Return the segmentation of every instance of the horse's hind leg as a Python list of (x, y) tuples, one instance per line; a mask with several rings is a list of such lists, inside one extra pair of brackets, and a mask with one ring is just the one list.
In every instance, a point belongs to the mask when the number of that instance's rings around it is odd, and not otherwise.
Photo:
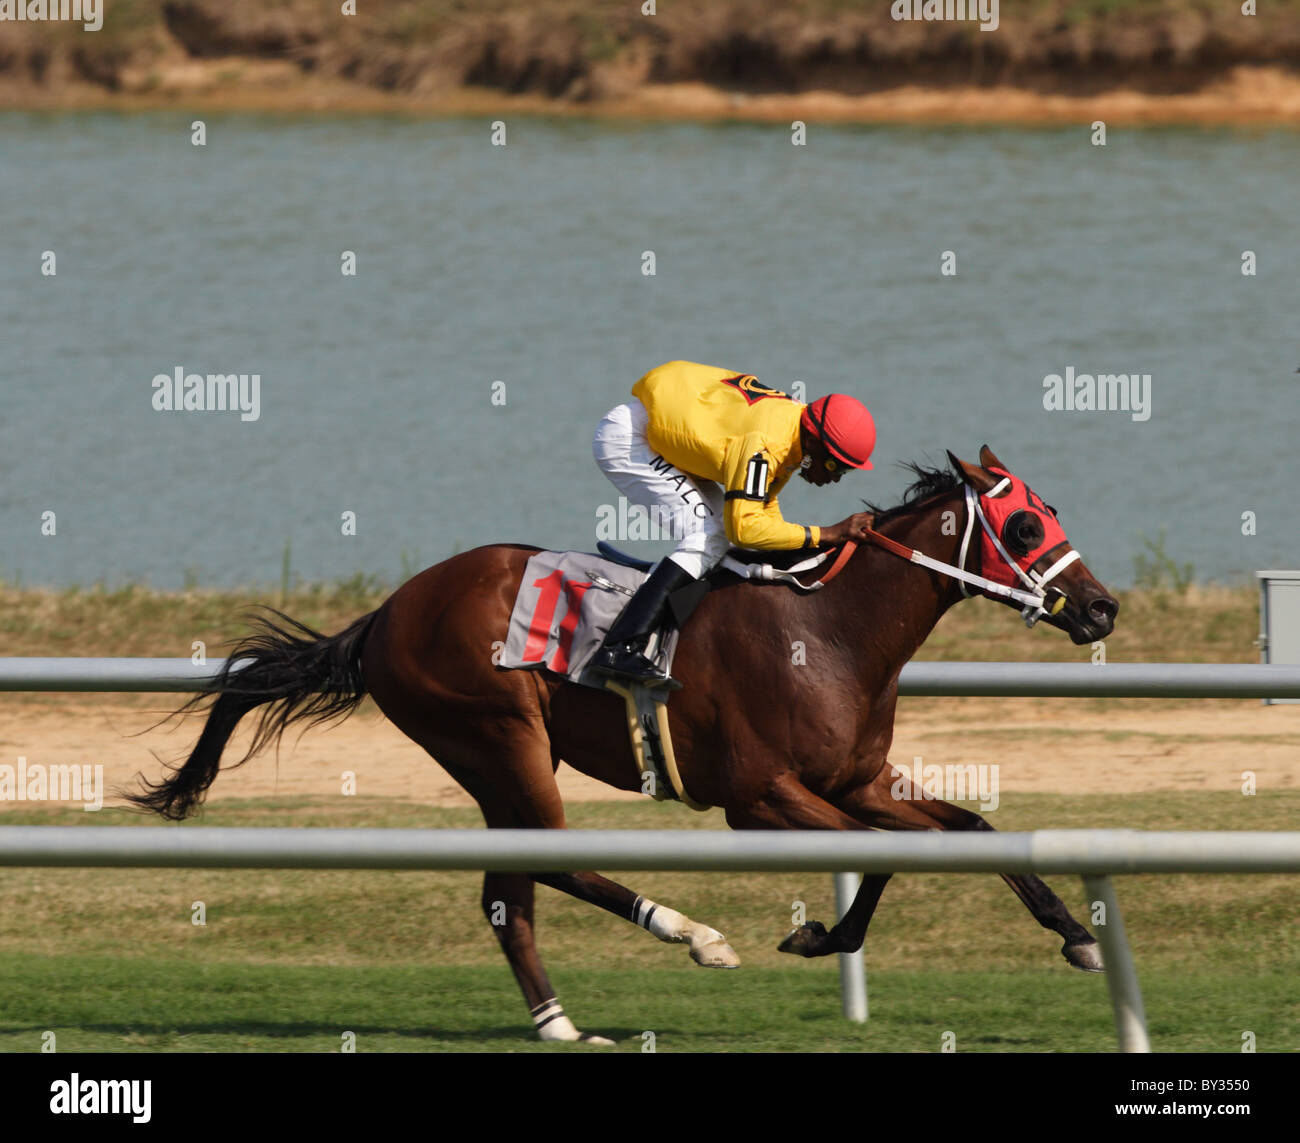
[(722, 933), (635, 893), (621, 885), (593, 872), (557, 874), (536, 874), (535, 881), (602, 908), (644, 929), (666, 943), (689, 943), (691, 959), (705, 967), (735, 968), (741, 962)]
[(486, 873), (483, 884), (482, 907), (523, 993), (538, 1034), (543, 1041), (575, 1041), (608, 1046), (614, 1042), (605, 1038), (579, 1032), (560, 1005), (536, 949), (533, 915), (535, 889), (532, 878), (522, 874)]
[[(564, 811), (547, 752), (529, 743), (527, 734), (508, 734), (508, 728), (499, 725), (500, 738), (488, 744), (486, 734), (462, 755), (453, 747), (436, 756), (429, 743), (420, 743), (477, 802), (489, 828), (564, 828)], [(534, 916), (535, 886), (532, 874), (491, 872), (484, 874), (481, 907), (523, 994), (539, 1037), (545, 1041), (581, 1042), (609, 1046), (612, 1040), (579, 1032), (560, 1005), (536, 947)]]
[[(614, 1041), (579, 1031), (564, 1011), (549, 980), (536, 947), (534, 919), (535, 885), (532, 875), (488, 872), (484, 878), (481, 902), (484, 913), (522, 991), (539, 1037), (545, 1041), (574, 1041), (610, 1046)], [(479, 801), (489, 828), (536, 828), (539, 823), (527, 821), (503, 803), (487, 796)]]
[[(534, 920), (535, 881), (599, 906), (647, 929), (662, 940), (690, 942), (692, 958), (704, 965), (733, 967), (740, 961), (720, 933), (640, 897), (628, 889), (594, 873), (532, 874), (487, 873), (483, 882), (482, 907), (525, 998), (539, 1036), (547, 1041), (577, 1041), (608, 1046), (613, 1041), (579, 1032), (560, 1005), (536, 948)], [(526, 735), (517, 735), (487, 751), (482, 741), (458, 764), (445, 754), (440, 763), (477, 801), (489, 828), (565, 828), (565, 817), (548, 749)]]

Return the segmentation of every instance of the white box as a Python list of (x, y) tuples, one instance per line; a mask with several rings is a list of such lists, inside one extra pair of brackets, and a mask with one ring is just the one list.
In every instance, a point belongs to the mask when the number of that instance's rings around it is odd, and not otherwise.
[[(1261, 661), (1265, 663), (1286, 664), (1300, 664), (1300, 570), (1262, 570), (1255, 573), (1260, 582), (1261, 591), (1260, 608), (1260, 635)], [(1264, 699), (1264, 704), (1300, 702), (1300, 699)]]

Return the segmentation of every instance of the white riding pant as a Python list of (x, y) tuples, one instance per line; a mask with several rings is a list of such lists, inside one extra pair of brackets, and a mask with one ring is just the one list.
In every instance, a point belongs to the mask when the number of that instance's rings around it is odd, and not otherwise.
[(649, 511), (652, 538), (672, 538), (678, 545), (668, 558), (697, 579), (719, 562), (730, 547), (725, 531), (723, 489), (718, 484), (684, 473), (656, 453), (645, 437), (649, 414), (638, 399), (612, 409), (598, 424), (593, 441), (593, 455), (599, 467), (630, 503)]

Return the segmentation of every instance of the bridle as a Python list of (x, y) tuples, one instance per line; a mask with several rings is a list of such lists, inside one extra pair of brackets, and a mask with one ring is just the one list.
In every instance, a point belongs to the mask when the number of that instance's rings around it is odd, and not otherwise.
[[(977, 493), (969, 484), (965, 484), (966, 518), (958, 565), (947, 564), (897, 542), (870, 528), (865, 529), (866, 541), (906, 560), (942, 573), (958, 580), (963, 597), (971, 597), (970, 585), (987, 595), (1020, 605), (1022, 619), (1031, 629), (1043, 616), (1059, 614), (1067, 600), (1066, 594), (1050, 584), (1062, 571), (1082, 556), (1072, 547), (1042, 572), (1034, 570), (1051, 551), (1024, 570), (1007, 551), (985, 513), (981, 502), (984, 497), (995, 497), (1010, 484), (1010, 477), (1005, 477), (985, 493)], [(831, 549), (787, 569), (777, 569), (765, 564), (744, 564), (727, 556), (721, 563), (744, 578), (784, 582), (804, 593), (819, 590), (839, 574), (857, 549), (858, 541), (848, 540), (836, 551)], [(975, 522), (977, 518), (995, 550), (1025, 587), (1019, 588), (1002, 584), (966, 569)], [(835, 552), (835, 560), (826, 573), (810, 584), (804, 584), (796, 578), (797, 574), (822, 565)]]
[[(988, 590), (991, 581), (965, 572), (974, 522), (978, 518), (987, 537), (1003, 560), (1029, 591), (1020, 593), (1008, 588), (1010, 597), (1023, 604), (1021, 614), (1027, 626), (1031, 627), (1046, 614), (1055, 615), (1065, 606), (1066, 596), (1059, 588), (1051, 587), (1051, 582), (1066, 568), (1081, 558), (1080, 553), (1072, 547), (1041, 573), (1034, 570), (1046, 555), (1024, 570), (1009, 554), (985, 514), (982, 504), (983, 497), (995, 497), (1011, 484), (1010, 477), (1005, 477), (985, 493), (979, 494), (968, 484), (964, 485), (967, 514), (957, 570), (965, 574), (958, 576), (963, 597), (971, 597), (965, 583), (972, 582)], [(1052, 604), (1047, 606), (1050, 591)], [(1000, 589), (1004, 585), (992, 584)]]

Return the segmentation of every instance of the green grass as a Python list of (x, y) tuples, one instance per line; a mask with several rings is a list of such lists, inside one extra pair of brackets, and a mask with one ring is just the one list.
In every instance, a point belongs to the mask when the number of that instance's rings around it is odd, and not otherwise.
[[(522, 999), (504, 966), (273, 967), (220, 964), (181, 969), (163, 959), (78, 957), (47, 961), (0, 955), (0, 987), (7, 999), (0, 1020), (0, 1051), (37, 1051), (44, 1033), (54, 1032), (59, 1052), (135, 1051), (338, 1052), (345, 1032), (354, 1032), (358, 1052), (473, 1052), (602, 1051), (578, 1045), (546, 1046), (529, 1035)], [(1018, 972), (958, 971), (931, 963), (869, 972), (871, 1020), (859, 1027), (840, 1017), (835, 964), (791, 962), (788, 966), (715, 973), (685, 965), (619, 970), (555, 966), (551, 979), (580, 1027), (614, 1038), (618, 1051), (641, 1052), (651, 1031), (656, 1052), (938, 1052), (945, 1032), (953, 1033), (957, 1051), (1112, 1052), (1116, 1039), (1104, 979), (1052, 968)], [(1260, 1051), (1294, 1051), (1300, 1035), (1293, 974), (1272, 969), (1244, 981), (1206, 972), (1145, 973), (1143, 980), (1152, 1043), (1161, 1051), (1239, 1052), (1242, 1031), (1253, 1031)]]
[[(0, 881), (0, 1051), (39, 1051), (42, 1032), (54, 1031), (60, 1051), (337, 1051), (347, 1030), (363, 1051), (550, 1051), (532, 1040), (522, 1000), (478, 908), (480, 874), (466, 873), (13, 869)], [(867, 942), (872, 1020), (861, 1029), (839, 1017), (837, 963), (795, 960), (774, 951), (801, 900), (810, 918), (831, 919), (831, 892), (826, 875), (626, 873), (616, 879), (725, 932), (743, 959), (738, 972), (707, 971), (690, 964), (684, 947), (662, 945), (638, 929), (546, 888), (538, 889), (537, 934), (554, 985), (578, 1027), (614, 1037), (622, 1050), (641, 1051), (643, 1031), (655, 1032), (657, 1051), (937, 1051), (942, 1032), (954, 1032), (959, 1051), (1111, 1051), (1115, 1036), (1104, 978), (1074, 972), (1003, 884), (994, 876), (899, 875), (886, 890)], [(1157, 1050), (1237, 1051), (1244, 1031), (1255, 1033), (1260, 1052), (1300, 1049), (1300, 951), (1292, 876), (1171, 876), (1119, 878), (1118, 888)], [(1284, 829), (1300, 821), (1300, 790), (1248, 797), (1211, 793), (1104, 796), (1007, 795), (991, 819), (1000, 828)], [(477, 814), (384, 801), (284, 799), (228, 804), (209, 811), (203, 825), (477, 827)], [(721, 828), (720, 814), (622, 802), (571, 806), (574, 828)], [(4, 813), (2, 824), (86, 824), (81, 812), (40, 809)], [(1048, 878), (1078, 918), (1087, 921), (1087, 906), (1078, 877)], [(148, 820), (104, 810), (95, 821), (129, 828)], [(193, 902), (204, 902), (207, 925), (191, 924)]]

